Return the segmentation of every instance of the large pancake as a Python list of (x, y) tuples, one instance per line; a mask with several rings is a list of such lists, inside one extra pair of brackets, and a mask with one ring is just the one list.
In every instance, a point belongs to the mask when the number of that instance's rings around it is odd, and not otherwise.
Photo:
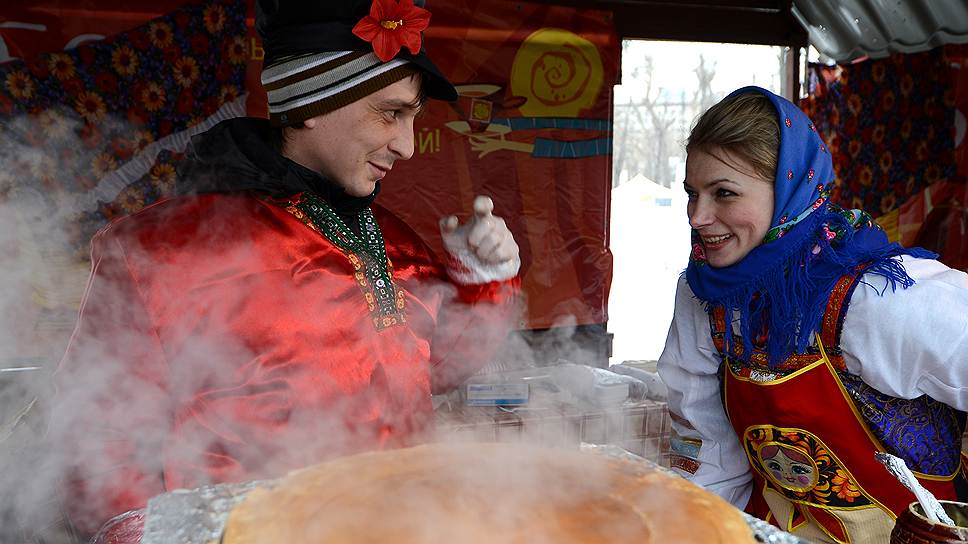
[(344, 457), (292, 473), (271, 489), (256, 489), (228, 515), (223, 544), (456, 543), (480, 544), (507, 543), (549, 544), (594, 543), (754, 543), (751, 531), (738, 511), (717, 496), (684, 480), (652, 470), (638, 463), (590, 453), (507, 444), (437, 444)]

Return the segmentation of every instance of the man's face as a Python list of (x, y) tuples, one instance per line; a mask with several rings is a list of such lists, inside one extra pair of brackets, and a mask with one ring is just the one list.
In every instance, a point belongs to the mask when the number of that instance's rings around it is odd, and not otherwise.
[(414, 151), (414, 119), (421, 107), (419, 100), (421, 79), (418, 75), (403, 79), (355, 102), (326, 114), (306, 120), (303, 128), (293, 130), (282, 153), (289, 158), (317, 172), (343, 188), (347, 194), (360, 197), (373, 193), (376, 182), (388, 174), (395, 161), (410, 159)]

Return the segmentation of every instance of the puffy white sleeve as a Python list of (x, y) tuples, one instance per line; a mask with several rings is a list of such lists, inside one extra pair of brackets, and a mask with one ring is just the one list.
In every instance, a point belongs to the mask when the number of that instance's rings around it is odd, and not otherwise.
[(740, 509), (745, 508), (752, 490), (750, 467), (740, 443), (728, 420), (722, 403), (718, 373), (720, 360), (711, 338), (708, 317), (698, 300), (696, 300), (683, 275), (678, 283), (674, 314), (663, 352), (658, 360), (658, 372), (669, 389), (668, 404), (672, 419), (674, 455), (685, 460), (675, 468), (690, 480), (719, 495)]
[(968, 410), (968, 274), (952, 269), (934, 260), (905, 257), (903, 263), (908, 273), (915, 281), (914, 285), (905, 289), (899, 286), (893, 292), (885, 277), (866, 274), (851, 296), (842, 331), (841, 344), (848, 370), (882, 393), (908, 399), (926, 394), (934, 399), (963, 411)]

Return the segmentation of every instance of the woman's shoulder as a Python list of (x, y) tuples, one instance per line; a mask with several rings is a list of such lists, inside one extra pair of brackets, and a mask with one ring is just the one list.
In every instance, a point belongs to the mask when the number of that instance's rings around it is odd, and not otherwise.
[[(943, 387), (939, 389), (926, 382), (960, 383), (964, 371), (959, 362), (968, 341), (964, 331), (964, 321), (968, 311), (968, 274), (950, 268), (935, 260), (905, 256), (900, 262), (914, 283), (907, 287), (899, 285), (892, 289), (883, 276), (870, 273), (864, 275), (852, 294), (845, 319), (840, 343), (848, 369), (880, 392), (900, 398), (913, 398), (925, 393), (945, 402), (945, 392), (953, 389)], [(922, 378), (928, 374), (934, 376), (926, 381)]]
[[(902, 266), (914, 282), (913, 286), (923, 285), (944, 284), (963, 289), (968, 289), (968, 273), (960, 270), (954, 269), (935, 259), (930, 259), (908, 256), (899, 256), (894, 259)], [(868, 272), (862, 276), (863, 283), (867, 284), (872, 287), (887, 285), (887, 279), (875, 272)], [(897, 291), (902, 290), (899, 285)]]
[(894, 284), (882, 275), (875, 272), (864, 273), (850, 298), (851, 307), (868, 307), (877, 311), (888, 311), (895, 307), (900, 311), (913, 304), (923, 307), (948, 304), (964, 310), (964, 305), (968, 303), (968, 273), (951, 268), (934, 259), (927, 259), (908, 256), (895, 258), (914, 282), (906, 287), (898, 283)]
[(916, 283), (920, 280), (927, 282), (940, 282), (960, 287), (964, 289), (968, 289), (968, 273), (962, 270), (954, 269), (935, 259), (928, 259), (906, 256), (900, 259), (905, 268)]

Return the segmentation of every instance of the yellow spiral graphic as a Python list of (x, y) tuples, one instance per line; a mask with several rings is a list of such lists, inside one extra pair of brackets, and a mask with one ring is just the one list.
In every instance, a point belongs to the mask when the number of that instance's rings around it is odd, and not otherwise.
[(511, 69), (511, 89), (514, 95), (526, 97), (528, 101), (519, 108), (524, 116), (543, 117), (576, 117), (580, 111), (593, 105), (601, 89), (603, 81), (603, 68), (598, 49), (589, 41), (569, 31), (555, 28), (542, 28), (528, 36), (517, 51)]

